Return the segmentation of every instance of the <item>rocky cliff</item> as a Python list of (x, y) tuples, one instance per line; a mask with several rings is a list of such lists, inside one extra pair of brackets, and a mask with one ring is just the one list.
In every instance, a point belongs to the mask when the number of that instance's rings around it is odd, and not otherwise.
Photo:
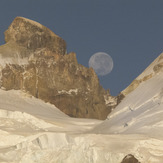
[(43, 25), (28, 19), (21, 17), (17, 17), (5, 32), (5, 38), (6, 44), (0, 46), (0, 79), (0, 87), (6, 90), (16, 89), (25, 91), (32, 95), (45, 101), (53, 104), (66, 114), (75, 117), (90, 118), (105, 119), (110, 112), (117, 104), (118, 99), (110, 96), (109, 92), (104, 90), (100, 85), (97, 76), (92, 68), (87, 68), (79, 64), (78, 64), (75, 53), (66, 54), (66, 45), (65, 41)]

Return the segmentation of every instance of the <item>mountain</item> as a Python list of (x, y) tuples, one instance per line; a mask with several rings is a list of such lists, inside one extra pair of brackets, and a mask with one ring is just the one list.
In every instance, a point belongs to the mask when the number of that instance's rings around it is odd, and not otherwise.
[(106, 117), (117, 104), (121, 98), (120, 96), (116, 97), (112, 97), (108, 91), (105, 91), (99, 83), (98, 77), (92, 68), (87, 68), (77, 63), (76, 54), (73, 52), (67, 54), (66, 46), (66, 42), (46, 27), (34, 21), (21, 17), (14, 18), (14, 20), (5, 32), (5, 38), (6, 44), (0, 46), (0, 86), (6, 90), (10, 90), (12, 89), (25, 91), (37, 98), (44, 100), (45, 102), (49, 102), (57, 107), (63, 112), (72, 117), (87, 118), (106, 119)]
[[(0, 162), (3, 163), (62, 163), (135, 163), (163, 163), (163, 157), (163, 88), (163, 53), (141, 74), (123, 91), (117, 99), (107, 94), (101, 94), (102, 91), (97, 92), (97, 94), (105, 99), (108, 105), (114, 104), (114, 100), (121, 101), (104, 120), (77, 118), (70, 117), (63, 112), (51, 102), (41, 98), (38, 89), (44, 90), (41, 84), (37, 83), (40, 79), (41, 71), (43, 65), (39, 67), (41, 61), (47, 62), (44, 55), (47, 51), (40, 53), (35, 47), (30, 54), (28, 49), (14, 43), (7, 43), (0, 47), (1, 82), (0, 97)], [(60, 63), (57, 59), (61, 60), (61, 58), (73, 56), (75, 54), (59, 54), (54, 56), (48, 55), (45, 57), (49, 57)], [(82, 74), (88, 71), (94, 74), (94, 70), (83, 68)], [(66, 94), (76, 95), (76, 91), (71, 89)], [(34, 76), (33, 69), (36, 73), (36, 67), (39, 69), (40, 73)], [(32, 82), (35, 83), (35, 86), (27, 91), (28, 86), (32, 86)], [(75, 100), (71, 102), (78, 107), (79, 102)], [(10, 36), (16, 38), (19, 34)], [(24, 18), (19, 18), (25, 21), (30, 22)], [(65, 89), (59, 91), (63, 91), (60, 93), (65, 93)], [(49, 74), (48, 65), (46, 69)], [(92, 80), (97, 77), (95, 74)], [(92, 91), (96, 88), (92, 86)], [(60, 78), (62, 76), (54, 76)], [(50, 79), (46, 78), (47, 82)], [(24, 86), (19, 88), (19, 85)], [(31, 93), (32, 88), (34, 93)], [(22, 27), (25, 26), (18, 24)], [(22, 50), (20, 54), (20, 49)]]
[(163, 118), (163, 52), (159, 57), (155, 59), (153, 63), (141, 74), (121, 93), (125, 94), (125, 98), (121, 102), (108, 116), (106, 120), (99, 125), (98, 125), (90, 132), (97, 133), (106, 135), (110, 135), (121, 136), (121, 140), (125, 138), (130, 139), (125, 142), (123, 149), (119, 149), (119, 151), (128, 150), (133, 154), (136, 155), (140, 162), (148, 163), (159, 163), (163, 162)]
[(104, 129), (100, 128), (101, 132), (112, 133), (116, 132), (117, 133), (134, 133), (145, 134), (153, 136), (154, 134), (159, 137), (163, 136), (163, 132), (161, 131), (163, 124), (163, 108), (162, 110), (163, 104), (162, 105), (163, 99), (163, 52), (147, 69), (132, 82), (130, 86), (125, 89), (122, 93), (125, 94), (125, 98), (122, 101), (111, 114), (108, 115), (107, 119), (102, 125)]

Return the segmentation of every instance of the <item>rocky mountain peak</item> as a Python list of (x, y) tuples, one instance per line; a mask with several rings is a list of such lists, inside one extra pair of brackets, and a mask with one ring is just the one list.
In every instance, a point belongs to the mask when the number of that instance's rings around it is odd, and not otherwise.
[[(0, 85), (2, 89), (9, 90), (13, 89), (18, 90), (22, 90), (38, 98), (51, 103), (58, 107), (63, 112), (73, 117), (90, 118), (105, 119), (110, 112), (117, 104), (118, 98), (111, 98), (110, 93), (102, 88), (99, 83), (98, 77), (92, 68), (87, 68), (77, 63), (76, 53), (72, 52), (66, 55), (66, 45), (65, 41), (43, 25), (28, 19), (17, 16), (5, 32), (5, 38), (6, 44), (0, 46)], [(111, 99), (111, 102), (107, 101)]]
[(65, 41), (50, 30), (46, 27), (42, 25), (41, 24), (23, 17), (16, 17), (9, 27), (8, 30), (5, 31), (5, 39), (6, 43), (11, 42), (13, 42), (20, 46), (21, 46), (28, 49), (32, 51), (35, 51), (39, 49), (45, 48), (55, 53), (64, 55), (66, 52), (66, 45)]

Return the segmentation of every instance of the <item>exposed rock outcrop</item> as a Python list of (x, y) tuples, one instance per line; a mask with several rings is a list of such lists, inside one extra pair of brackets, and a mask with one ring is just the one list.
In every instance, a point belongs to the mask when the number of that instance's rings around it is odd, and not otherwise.
[(129, 154), (126, 156), (125, 156), (121, 163), (140, 163), (133, 155)]
[(35, 51), (39, 49), (45, 48), (50, 51), (54, 53), (60, 54), (64, 55), (66, 52), (66, 44), (64, 40), (55, 34), (50, 30), (44, 26), (36, 22), (25, 18), (20, 17), (16, 17), (18, 18), (15, 18), (11, 25), (9, 26), (8, 30), (5, 31), (5, 39), (6, 43), (13, 42), (22, 47), (26, 48), (31, 51)]
[[(110, 112), (112, 108), (117, 105), (117, 98), (112, 98), (109, 93), (100, 86), (99, 81), (97, 76), (92, 68), (87, 68), (77, 63), (76, 54), (72, 53), (66, 54), (66, 44), (64, 40), (42, 25), (31, 20), (21, 17), (17, 17), (9, 27), (9, 29), (5, 32), (5, 36), (6, 44), (1, 46), (0, 47), (0, 58), (1, 80), (1, 86), (7, 90), (14, 89), (23, 90), (38, 98), (51, 103), (57, 106), (61, 110), (65, 113), (73, 117), (75, 117), (105, 119)], [(112, 103), (105, 103), (106, 97), (112, 99)]]

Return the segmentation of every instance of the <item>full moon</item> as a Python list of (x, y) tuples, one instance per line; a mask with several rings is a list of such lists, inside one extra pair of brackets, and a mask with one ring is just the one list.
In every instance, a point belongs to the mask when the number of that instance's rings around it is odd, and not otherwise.
[(112, 71), (113, 67), (113, 61), (111, 57), (111, 56), (106, 53), (102, 52), (98, 52), (94, 54), (93, 54), (89, 60), (89, 67), (92, 67), (94, 69), (98, 76), (104, 76), (108, 74)]

